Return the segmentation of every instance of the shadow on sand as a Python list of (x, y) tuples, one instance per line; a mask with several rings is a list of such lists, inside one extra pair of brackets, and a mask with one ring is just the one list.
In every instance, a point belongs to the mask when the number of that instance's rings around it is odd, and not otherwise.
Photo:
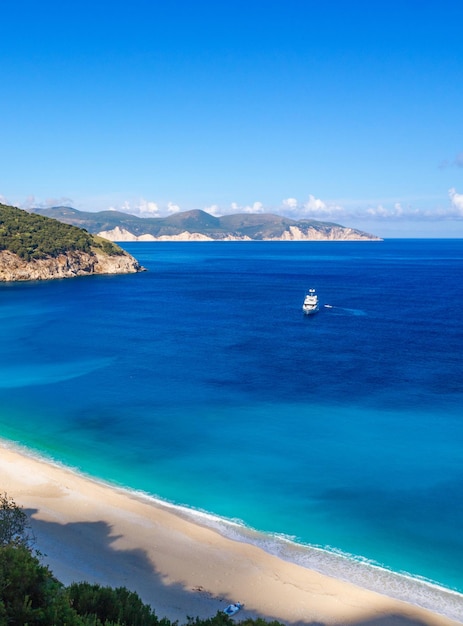
[[(144, 602), (151, 605), (159, 618), (165, 617), (180, 624), (186, 624), (188, 616), (207, 619), (224, 609), (226, 605), (239, 599), (224, 595), (219, 597), (213, 595), (201, 586), (189, 588), (179, 583), (173, 583), (159, 572), (143, 550), (123, 550), (113, 544), (121, 537), (112, 533), (111, 525), (103, 521), (62, 524), (34, 519), (37, 509), (26, 509), (36, 538), (36, 547), (42, 555), (41, 559), (63, 584), (85, 581), (111, 587), (123, 586), (138, 593)], [(411, 619), (399, 614), (375, 615), (369, 616), (367, 612), (359, 620), (342, 622), (345, 626), (434, 626), (440, 618), (431, 616), (424, 621)], [(333, 626), (333, 623), (310, 620), (310, 596), (308, 591), (307, 609), (308, 621), (288, 622), (275, 615), (258, 613), (248, 604), (233, 619), (238, 623), (243, 619), (260, 617), (268, 621), (277, 620), (292, 626)]]

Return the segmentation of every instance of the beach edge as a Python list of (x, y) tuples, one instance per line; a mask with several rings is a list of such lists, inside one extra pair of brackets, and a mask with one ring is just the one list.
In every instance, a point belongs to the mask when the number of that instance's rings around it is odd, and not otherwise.
[(84, 580), (114, 587), (126, 586), (154, 608), (158, 616), (185, 623), (188, 616), (210, 618), (231, 602), (241, 602), (245, 605), (237, 619), (256, 617), (293, 624), (358, 624), (407, 625), (452, 626), (461, 622), (325, 575), (271, 555), (256, 546), (226, 538), (216, 531), (177, 514), (174, 507), (164, 507), (128, 491), (94, 480), (67, 468), (38, 457), (14, 444), (0, 439), (0, 468), (2, 479), (1, 489), (29, 514), (37, 541), (36, 547), (43, 555), (42, 560), (65, 585)]

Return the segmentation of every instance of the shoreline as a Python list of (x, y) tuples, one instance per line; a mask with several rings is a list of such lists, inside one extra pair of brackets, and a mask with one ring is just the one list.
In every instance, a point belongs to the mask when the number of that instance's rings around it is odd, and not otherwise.
[(242, 602), (246, 606), (235, 618), (259, 617), (291, 624), (377, 624), (380, 619), (383, 626), (410, 625), (449, 626), (462, 623), (456, 606), (453, 619), (434, 612), (318, 572), (268, 553), (256, 545), (224, 536), (210, 525), (202, 525), (187, 513), (181, 515), (176, 507), (90, 478), (33, 454), (5, 440), (0, 440), (0, 469), (2, 480), (0, 488), (29, 514), (37, 541), (36, 546), (44, 556), (42, 560), (64, 584), (84, 580), (110, 586), (125, 586), (139, 594), (143, 601), (153, 606), (159, 618), (166, 617), (185, 625), (188, 616), (205, 618), (212, 617), (230, 602)]

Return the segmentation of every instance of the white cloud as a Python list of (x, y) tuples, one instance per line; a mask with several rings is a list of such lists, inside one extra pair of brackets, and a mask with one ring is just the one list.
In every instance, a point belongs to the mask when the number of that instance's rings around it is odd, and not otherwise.
[(147, 200), (143, 198), (134, 203), (126, 200), (117, 206), (111, 205), (105, 210), (118, 211), (141, 217), (160, 217), (160, 210), (156, 202)]
[(255, 214), (262, 213), (266, 212), (265, 208), (262, 202), (257, 201), (250, 205), (242, 206), (237, 204), (236, 202), (232, 202), (230, 206), (232, 213), (246, 213)]
[(245, 213), (249, 213), (253, 214), (258, 213), (264, 213), (265, 209), (263, 203), (259, 202), (255, 202), (251, 205), (245, 206), (243, 210), (244, 210)]
[(73, 207), (73, 200), (68, 197), (52, 198), (48, 198), (44, 200), (37, 200), (34, 195), (30, 195), (23, 201), (18, 204), (19, 207), (27, 210), (35, 208), (49, 208), (53, 207), (62, 206)]
[(172, 202), (169, 202), (167, 208), (168, 213), (171, 214), (177, 213), (181, 211), (181, 210), (180, 206)]
[(45, 208), (40, 206), (42, 203), (36, 200), (34, 195), (30, 195), (28, 196), (27, 196), (25, 200), (19, 203), (18, 204), (19, 207), (28, 210), (26, 209), (37, 208)]
[(369, 216), (374, 217), (389, 217), (390, 215), (389, 210), (385, 209), (381, 204), (373, 208), (371, 207), (366, 210), (366, 214)]
[(397, 202), (391, 208), (387, 208), (380, 204), (375, 207), (369, 207), (362, 213), (361, 209), (355, 213), (355, 217), (365, 217), (382, 220), (396, 220), (431, 221), (459, 219), (463, 218), (463, 194), (458, 194), (455, 188), (451, 188), (448, 193), (451, 202), (450, 206), (444, 207), (437, 207), (433, 209), (429, 209), (415, 208), (411, 206), (404, 208), (401, 203)]
[(222, 213), (218, 205), (214, 204), (212, 205), (203, 209), (203, 210), (208, 213), (214, 216), (215, 217), (219, 217), (223, 214)]
[(138, 216), (143, 217), (158, 217), (160, 216), (158, 204), (152, 201), (148, 201), (142, 198), (132, 207), (131, 201), (123, 201), (119, 208), (112, 206), (107, 210), (116, 210)]
[(129, 201), (124, 201), (118, 206), (110, 205), (107, 209), (103, 209), (103, 210), (114, 211), (131, 214), (134, 215), (138, 215), (138, 211), (136, 207), (132, 208), (132, 207)]
[(286, 208), (291, 211), (297, 209), (299, 204), (296, 198), (288, 198), (284, 200), (283, 200), (282, 204), (284, 208)]
[(328, 207), (326, 203), (320, 199), (316, 198), (312, 195), (309, 195), (309, 200), (304, 204), (304, 208), (307, 212), (316, 213), (328, 213)]
[(381, 204), (379, 204), (375, 207), (368, 207), (366, 210), (366, 215), (370, 217), (385, 218), (397, 218), (409, 216), (416, 215), (416, 210), (409, 209), (405, 210), (400, 203), (396, 202), (392, 208), (386, 208)]
[[(457, 192), (456, 187), (448, 189), (448, 200), (437, 204), (438, 198), (413, 198), (414, 206), (406, 201), (401, 201), (397, 198), (389, 198), (368, 203), (363, 201), (344, 200), (338, 202), (323, 199), (312, 194), (308, 194), (308, 199), (302, 202), (292, 196), (282, 200), (279, 206), (265, 206), (260, 200), (242, 206), (235, 201), (225, 208), (213, 203), (202, 209), (215, 217), (232, 213), (245, 213), (252, 214), (275, 213), (296, 219), (312, 218), (324, 221), (334, 221), (348, 225), (350, 220), (356, 221), (363, 220), (382, 222), (419, 221), (423, 222), (459, 220), (463, 220), (463, 193)], [(143, 198), (127, 200), (106, 197), (97, 201), (92, 197), (84, 203), (76, 205), (69, 197), (39, 199), (32, 194), (21, 201), (0, 194), (0, 202), (26, 209), (45, 208), (56, 206), (70, 206), (84, 211), (115, 210), (136, 215), (140, 217), (161, 217), (177, 213), (183, 210), (179, 205), (171, 201), (166, 204)], [(463, 165), (463, 153), (459, 157)], [(419, 206), (422, 201), (426, 208)], [(435, 201), (435, 207), (430, 203)]]
[(150, 201), (146, 201), (145, 199), (141, 199), (138, 208), (141, 216), (159, 217), (159, 208), (156, 202)]
[(335, 203), (328, 203), (310, 194), (308, 200), (302, 204), (295, 198), (291, 197), (283, 200), (282, 205), (281, 212), (295, 219), (299, 219), (311, 217), (318, 219), (322, 219), (336, 217), (346, 214), (345, 208)]
[(463, 194), (457, 193), (455, 188), (451, 188), (449, 191), (449, 196), (451, 200), (453, 210), (456, 210), (456, 217), (463, 217)]

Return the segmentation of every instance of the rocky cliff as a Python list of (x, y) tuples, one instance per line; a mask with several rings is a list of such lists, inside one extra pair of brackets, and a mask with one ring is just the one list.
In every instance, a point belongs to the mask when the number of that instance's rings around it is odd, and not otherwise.
[(58, 279), (101, 274), (122, 274), (138, 272), (144, 270), (134, 258), (127, 254), (111, 256), (100, 252), (89, 253), (78, 251), (73, 251), (50, 258), (26, 260), (7, 250), (2, 250), (0, 254), (0, 281), (7, 282)]
[(35, 215), (21, 209), (0, 203), (0, 281), (6, 282), (55, 279), (98, 274), (117, 274), (138, 272), (143, 269), (137, 261), (120, 247), (104, 239), (93, 236), (85, 230), (45, 216)]
[(358, 230), (347, 227), (333, 225), (328, 229), (318, 229), (311, 227), (303, 228), (291, 226), (285, 231), (281, 235), (277, 240), (290, 241), (365, 241), (378, 240), (378, 238)]
[[(257, 238), (264, 241), (367, 241), (378, 240), (379, 238), (348, 227), (334, 226), (324, 230), (311, 227), (302, 227), (288, 226), (286, 230), (276, 235), (267, 234)], [(209, 236), (203, 233), (184, 231), (177, 234), (155, 236), (151, 234), (136, 235), (125, 229), (118, 227), (111, 230), (98, 232), (98, 235), (112, 242), (157, 241), (252, 241), (257, 239), (246, 235), (230, 234), (219, 236)]]
[[(151, 234), (136, 235), (125, 229), (118, 227), (111, 230), (98, 232), (98, 235), (110, 241), (115, 242), (153, 241), (214, 241), (218, 239), (199, 232), (195, 232), (183, 231), (177, 234), (169, 235), (161, 235), (155, 236)], [(219, 241), (251, 241), (251, 237), (227, 235), (220, 237)]]

